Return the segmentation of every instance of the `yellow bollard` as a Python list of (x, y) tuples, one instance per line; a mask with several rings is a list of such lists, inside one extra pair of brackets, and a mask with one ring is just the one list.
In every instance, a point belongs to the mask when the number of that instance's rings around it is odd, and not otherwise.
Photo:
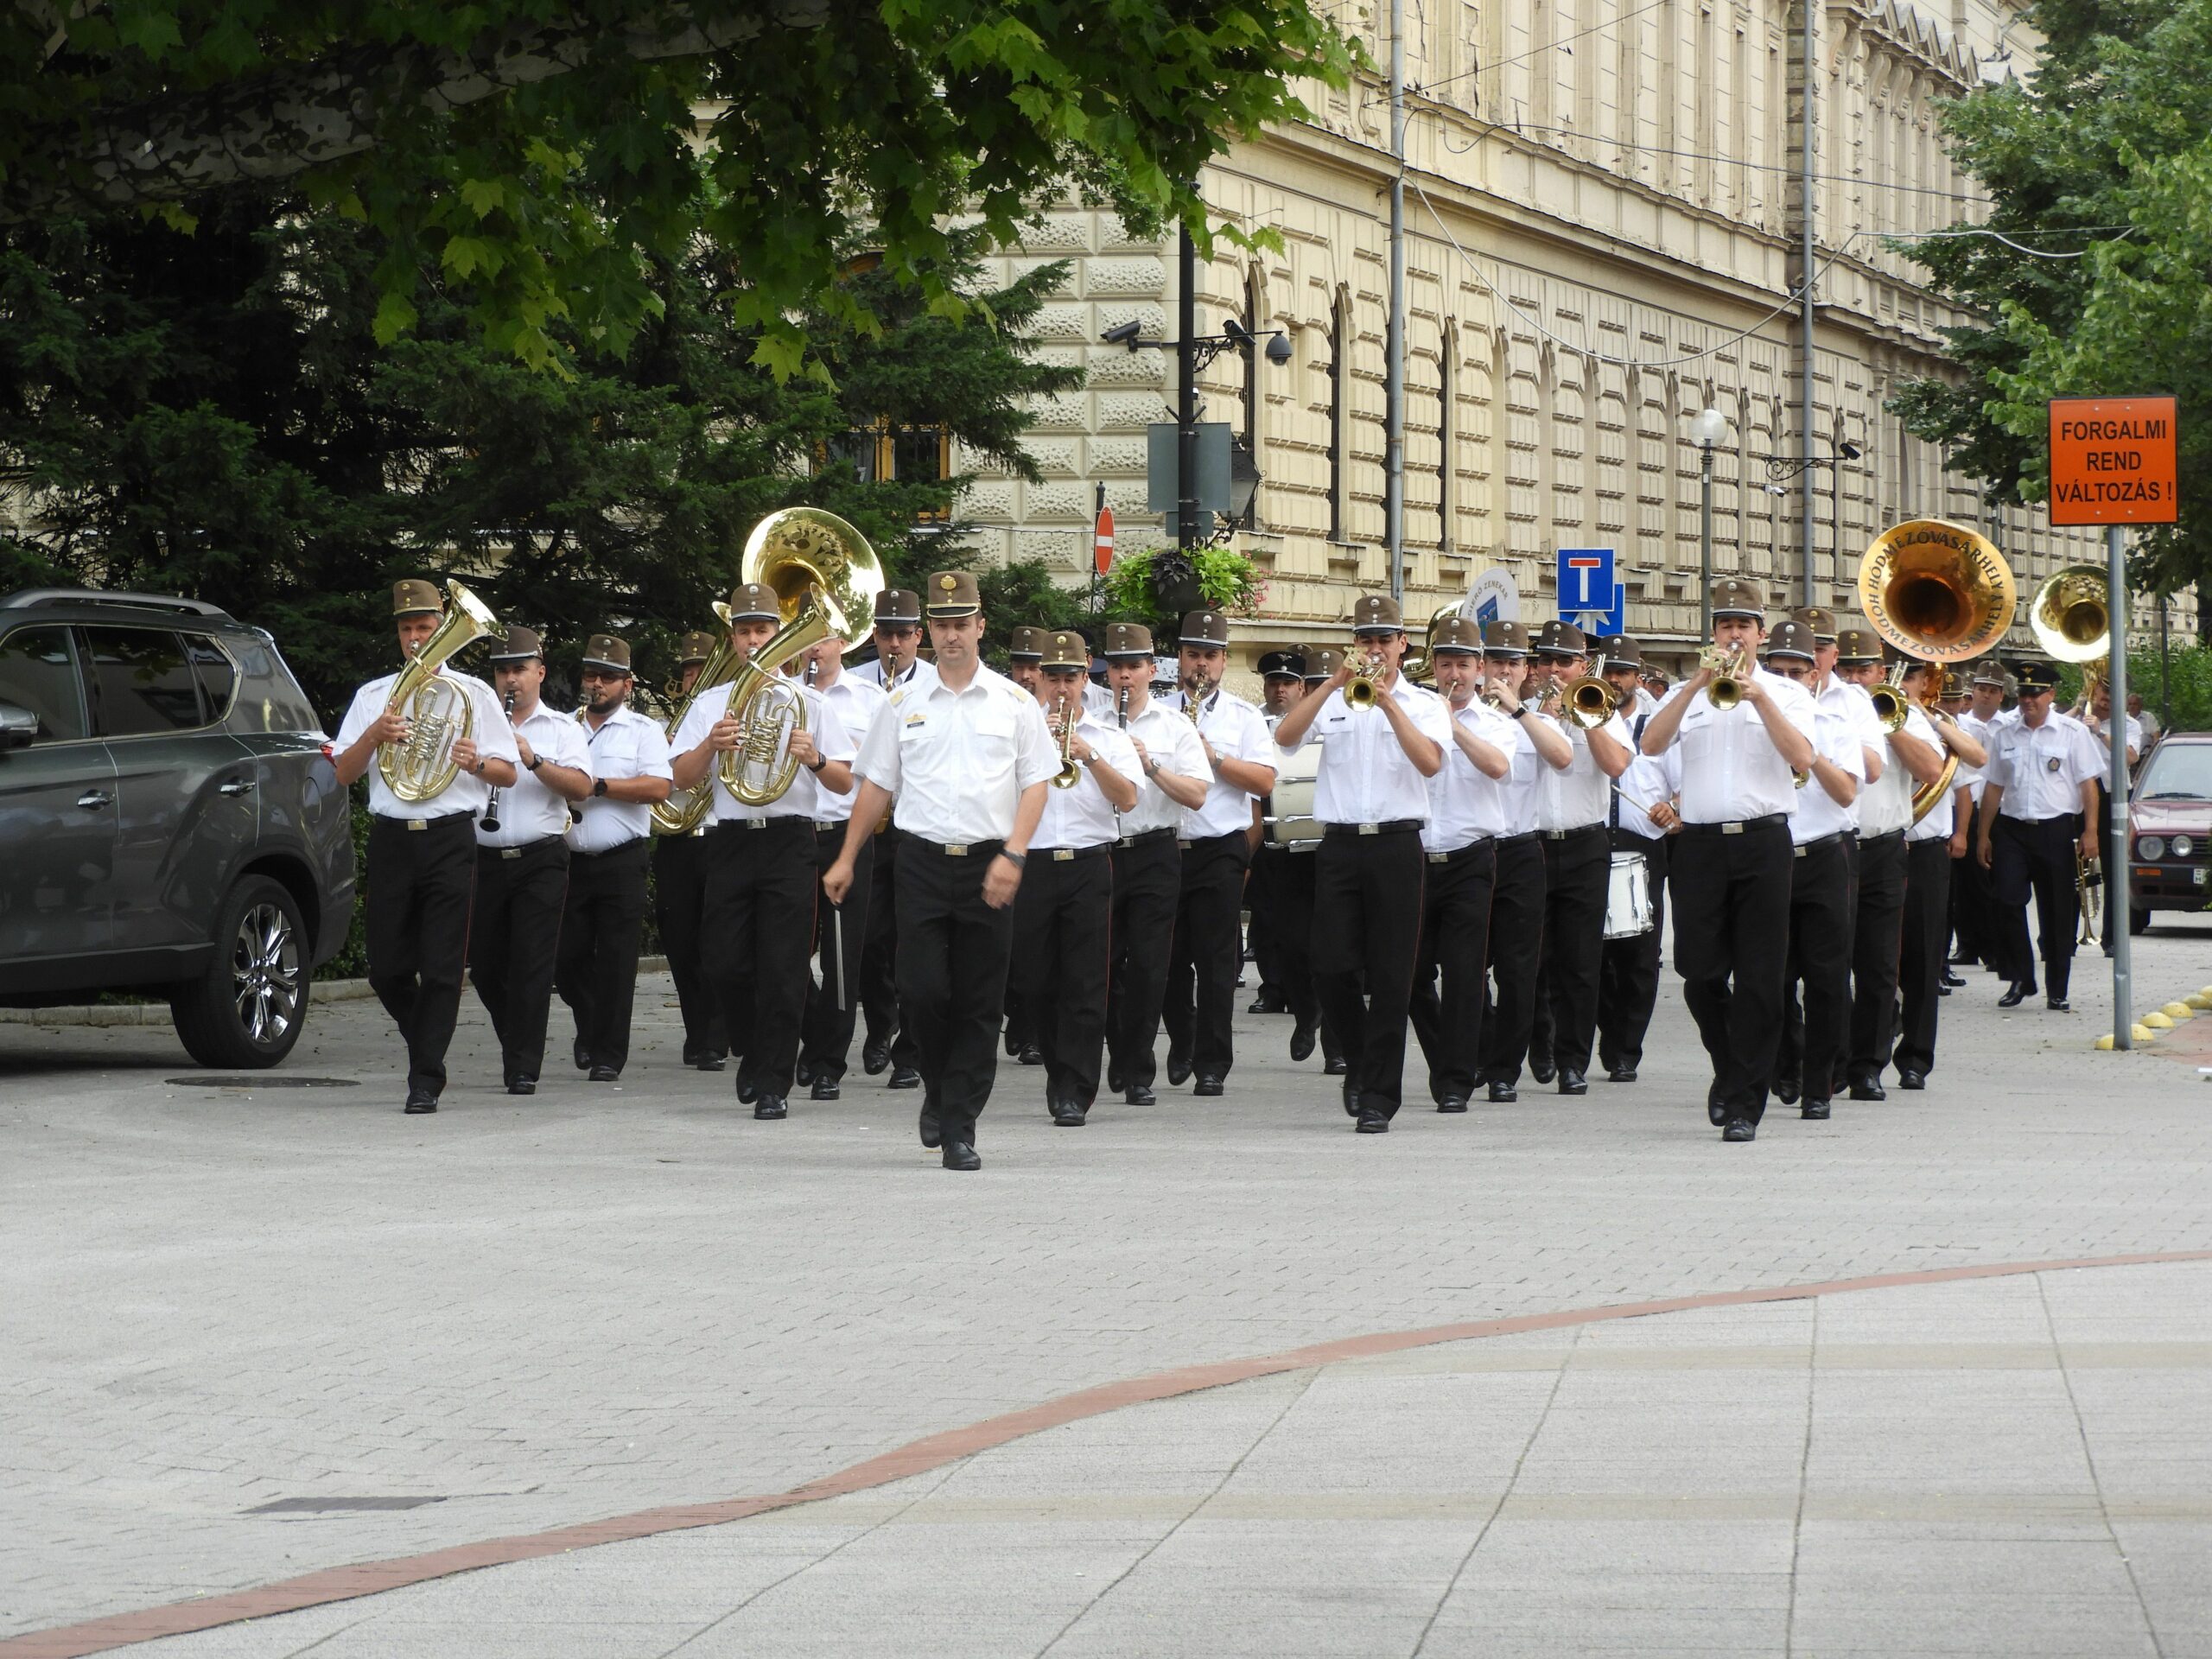
[(2158, 1033), (2141, 1022), (2131, 1026), (2131, 1040), (2138, 1044), (2147, 1044), (2156, 1040)]
[(2183, 1000), (2186, 1006), (2197, 1012), (2212, 1011), (2212, 998), (2200, 992), (2191, 994)]

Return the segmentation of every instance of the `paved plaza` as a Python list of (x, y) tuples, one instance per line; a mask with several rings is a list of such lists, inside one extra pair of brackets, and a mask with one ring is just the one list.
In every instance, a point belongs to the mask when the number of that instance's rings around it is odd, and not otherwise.
[[(946, 1173), (913, 1141), (912, 1097), (856, 1077), (843, 1101), (756, 1124), (720, 1078), (678, 1070), (664, 979), (640, 994), (652, 1035), (619, 1091), (563, 1073), (531, 1100), (505, 1097), (472, 998), (444, 1112), (403, 1118), (394, 1046), (373, 1002), (326, 1005), (282, 1077), (353, 1086), (202, 1088), (165, 1030), (1, 1027), (0, 1655), (90, 1651), (183, 1623), (35, 1633), (197, 1599), (236, 1612), (236, 1594), (329, 1568), (443, 1551), (454, 1567), (535, 1554), (486, 1543), (655, 1510), (634, 1541), (545, 1555), (145, 1645), (161, 1655), (528, 1655), (1686, 1652), (2212, 1654), (2212, 1265), (2175, 1262), (1948, 1279), (1957, 1270), (2212, 1249), (2212, 1020), (2132, 1056), (2093, 1054), (2103, 963), (2083, 959), (2072, 1015), (1999, 1011), (1986, 976), (1949, 1001), (1934, 1086), (1809, 1124), (1777, 1108), (1753, 1146), (1723, 1147), (1702, 1114), (1703, 1058), (1669, 982), (1641, 1082), (1445, 1117), (1411, 1105), (1388, 1136), (1354, 1137), (1319, 1068), (1287, 1061), (1287, 1020), (1244, 1017), (1227, 1099), (1102, 1107), (1083, 1130), (1051, 1128), (1035, 1071), (1003, 1067), (976, 1177)], [(2190, 919), (2136, 941), (2139, 1007), (2212, 982), (2212, 926)], [(1719, 1295), (1908, 1274), (1917, 1281), (1715, 1306)], [(1535, 1325), (1440, 1341), (1402, 1334), (1513, 1320)], [(1586, 1314), (1656, 1300), (1686, 1304), (1632, 1320)], [(766, 1507), (802, 1485), (823, 1501)]]

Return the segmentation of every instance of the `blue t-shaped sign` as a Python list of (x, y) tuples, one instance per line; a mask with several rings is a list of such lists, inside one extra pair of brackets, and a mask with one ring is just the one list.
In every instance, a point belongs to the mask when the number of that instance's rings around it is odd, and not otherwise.
[(1591, 637), (1625, 632), (1625, 588), (1616, 578), (1614, 549), (1561, 549), (1557, 552), (1557, 610), (1562, 620), (1573, 621)]

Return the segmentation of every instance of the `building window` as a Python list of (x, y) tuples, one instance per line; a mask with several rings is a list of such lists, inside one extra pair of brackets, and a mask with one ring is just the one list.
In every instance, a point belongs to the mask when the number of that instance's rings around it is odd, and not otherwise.
[[(841, 461), (851, 464), (861, 482), (941, 482), (952, 476), (950, 430), (943, 425), (894, 424), (884, 420), (871, 427), (854, 429), (826, 443), (820, 465)], [(938, 522), (948, 516), (938, 511), (920, 513), (920, 522)]]
[(1262, 276), (1256, 269), (1248, 276), (1243, 322), (1250, 343), (1243, 351), (1243, 398), (1242, 437), (1246, 448), (1256, 455), (1259, 446), (1261, 391), (1260, 374), (1263, 350), (1258, 340), (1262, 312)]

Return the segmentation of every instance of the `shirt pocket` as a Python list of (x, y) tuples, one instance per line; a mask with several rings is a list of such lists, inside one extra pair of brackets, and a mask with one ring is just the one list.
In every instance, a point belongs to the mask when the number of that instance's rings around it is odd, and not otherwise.
[(1708, 758), (1715, 753), (1719, 733), (1710, 722), (1701, 722), (1694, 726), (1686, 725), (1680, 734), (1680, 745), (1685, 764)]

